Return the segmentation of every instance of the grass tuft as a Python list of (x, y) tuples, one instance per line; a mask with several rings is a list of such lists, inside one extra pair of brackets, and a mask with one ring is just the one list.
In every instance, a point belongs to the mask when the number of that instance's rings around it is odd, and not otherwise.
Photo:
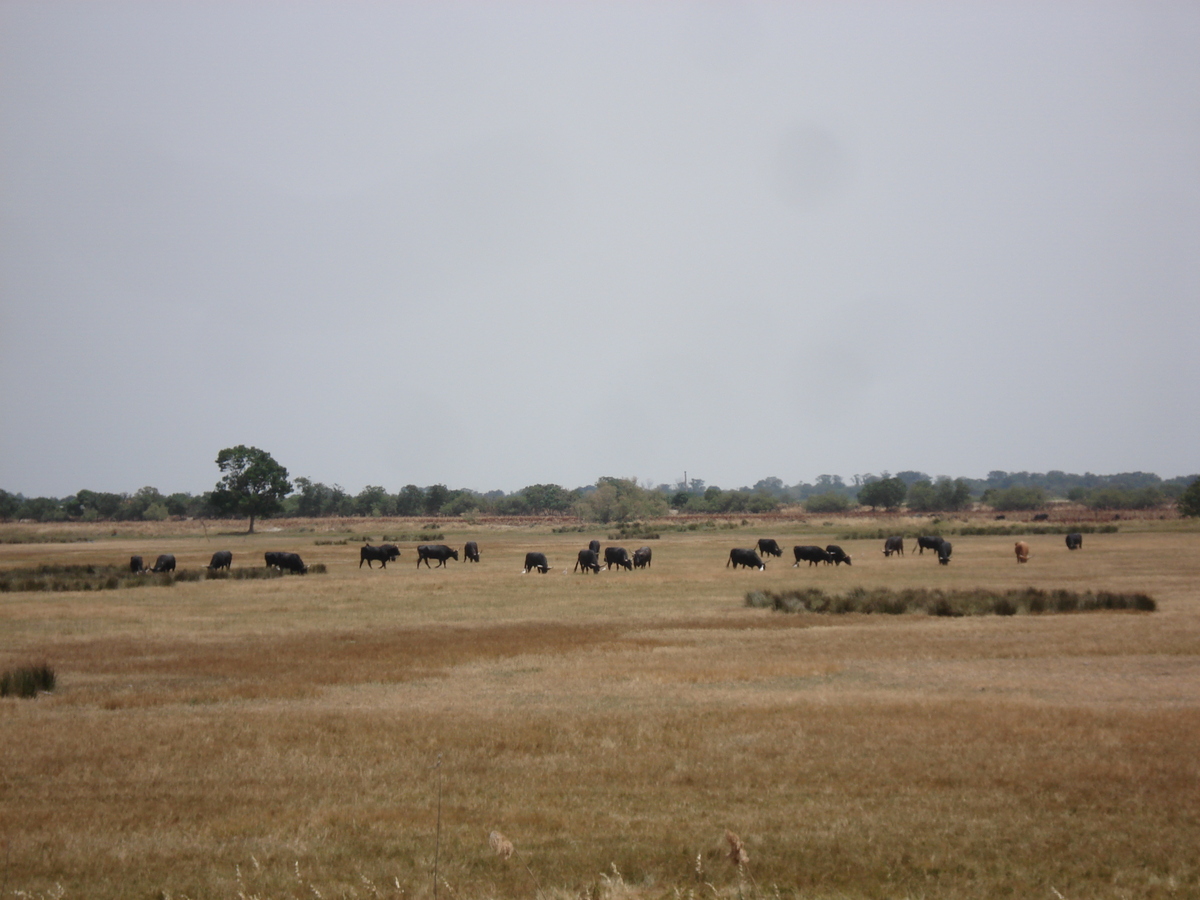
[(56, 683), (55, 670), (45, 663), (22, 667), (0, 673), (0, 697), (11, 696), (26, 698), (36, 697), (39, 692), (54, 690)]

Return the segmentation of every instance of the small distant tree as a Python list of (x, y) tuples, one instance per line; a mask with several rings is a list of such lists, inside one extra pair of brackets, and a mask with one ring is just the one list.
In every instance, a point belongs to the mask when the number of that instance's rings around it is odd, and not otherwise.
[(869, 506), (873, 509), (880, 507), (894, 509), (898, 507), (904, 502), (908, 489), (907, 485), (898, 477), (890, 477), (866, 483), (858, 491), (857, 499), (860, 504)]
[(1199, 477), (1186, 488), (1177, 500), (1177, 506), (1181, 515), (1189, 517), (1200, 517), (1200, 479)]
[(254, 447), (238, 446), (220, 450), (216, 462), (224, 474), (214, 489), (213, 502), (218, 508), (249, 517), (248, 533), (253, 533), (255, 517), (270, 515), (281, 508), (283, 498), (292, 491), (287, 469), (274, 460), (269, 453)]

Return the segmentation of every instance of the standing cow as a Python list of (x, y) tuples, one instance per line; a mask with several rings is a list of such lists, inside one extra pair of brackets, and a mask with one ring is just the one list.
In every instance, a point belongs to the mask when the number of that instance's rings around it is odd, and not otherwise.
[(1066, 535), (1066, 545), (1069, 550), (1073, 551), (1082, 547), (1082, 533), (1070, 533)]
[(613, 565), (631, 571), (633, 567), (632, 560), (627, 550), (622, 547), (606, 547), (604, 553), (605, 568), (610, 570)]
[(595, 551), (590, 548), (584, 548), (579, 551), (574, 571), (578, 571), (582, 567), (584, 573), (590, 571), (594, 573), (599, 573), (600, 569), (599, 559)]
[(227, 550), (215, 551), (212, 557), (208, 569), (211, 570), (230, 569), (232, 561), (232, 552)]
[(597, 558), (600, 558), (601, 552), (601, 541), (593, 539), (589, 543), (588, 548), (597, 554)]
[(775, 539), (759, 539), (757, 542), (758, 551), (764, 556), (769, 555), (777, 557), (781, 557), (783, 552)]
[(547, 558), (545, 554), (541, 552), (527, 552), (525, 558), (525, 562), (522, 574), (528, 573), (531, 569), (537, 569), (540, 573), (545, 574), (549, 571), (549, 566)]
[(937, 548), (938, 562), (941, 565), (948, 565), (951, 556), (952, 546), (949, 541), (942, 540)]
[(308, 567), (297, 553), (291, 552), (268, 551), (263, 554), (267, 567), (273, 567), (296, 574), (307, 574)]
[(843, 549), (837, 545), (828, 545), (825, 549), (835, 564), (839, 565), (844, 561), (847, 565), (851, 565), (851, 559), (850, 555), (845, 553)]
[(633, 564), (635, 568), (647, 568), (651, 566), (652, 550), (649, 546), (643, 546), (634, 552), (633, 559)]
[(146, 571), (143, 559), (140, 555), (135, 555), (130, 557), (130, 572), (136, 574), (140, 574)]
[(885, 557), (889, 557), (894, 553), (900, 555), (904, 555), (904, 540), (902, 536), (894, 536), (886, 539), (883, 552)]
[(175, 570), (176, 566), (176, 561), (173, 554), (162, 554), (158, 556), (154, 567), (150, 570), (155, 573), (171, 572)]
[(387, 562), (397, 560), (400, 555), (400, 549), (394, 544), (384, 544), (377, 547), (366, 544), (360, 550), (360, 568), (365, 560), (369, 568), (373, 568), (373, 561), (381, 561), (381, 568), (386, 568)]
[(480, 554), (478, 544), (474, 541), (470, 541), (465, 544), (463, 553), (465, 560), (475, 563), (480, 562)]
[(765, 565), (754, 549), (737, 548), (730, 551), (727, 567), (731, 565), (736, 569), (740, 566), (757, 569), (761, 571), (765, 571)]
[(1016, 560), (1018, 564), (1026, 563), (1030, 555), (1030, 547), (1028, 543), (1023, 541), (1019, 541), (1015, 543), (1015, 550)]
[(929, 549), (936, 552), (943, 541), (943, 538), (939, 536), (919, 536), (917, 539), (917, 549), (922, 556), (925, 549)]
[(796, 560), (793, 567), (798, 567), (800, 561), (808, 561), (810, 566), (821, 562), (828, 563), (834, 562), (831, 555), (825, 550), (818, 546), (812, 545), (799, 545), (794, 547), (793, 551)]
[(448, 559), (452, 558), (456, 561), (460, 560), (457, 550), (442, 544), (432, 544), (417, 546), (418, 559), (417, 568), (424, 562), (427, 568), (431, 568), (429, 564), (429, 559), (436, 559), (441, 567), (445, 566)]

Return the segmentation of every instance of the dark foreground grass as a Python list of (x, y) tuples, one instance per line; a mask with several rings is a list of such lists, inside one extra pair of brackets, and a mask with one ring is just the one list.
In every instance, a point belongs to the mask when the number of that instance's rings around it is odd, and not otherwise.
[(36, 665), (26, 666), (0, 673), (0, 697), (12, 696), (26, 698), (36, 697), (39, 692), (54, 690), (56, 679), (55, 670), (45, 663)]
[(277, 569), (268, 567), (242, 568), (224, 571), (204, 569), (178, 569), (172, 572), (158, 573), (149, 572), (133, 573), (125, 566), (67, 565), (44, 565), (35, 567), (10, 569), (0, 572), (0, 592), (75, 591), (111, 590), (147, 586), (171, 586), (179, 582), (192, 582), (209, 579), (258, 579), (279, 577), (283, 574)]
[(756, 608), (770, 608), (785, 612), (805, 612), (835, 614), (860, 613), (878, 613), (894, 615), (913, 613), (941, 616), (962, 616), (1064, 613), (1110, 610), (1156, 611), (1157, 602), (1145, 593), (1078, 592), (1061, 589), (1047, 591), (1031, 587), (1004, 591), (996, 591), (980, 588), (962, 590), (867, 588), (857, 587), (843, 594), (830, 594), (816, 587), (776, 592), (753, 591), (746, 594), (745, 605)]
[(944, 522), (936, 522), (923, 529), (909, 527), (893, 529), (877, 528), (838, 532), (838, 540), (885, 540), (889, 537), (900, 536), (909, 539), (928, 534), (970, 536), (1041, 535), (1077, 533), (1084, 534), (1111, 534), (1119, 532), (1119, 526), (1112, 524), (1097, 525), (1088, 523), (1038, 524), (1018, 522), (992, 525), (954, 525)]

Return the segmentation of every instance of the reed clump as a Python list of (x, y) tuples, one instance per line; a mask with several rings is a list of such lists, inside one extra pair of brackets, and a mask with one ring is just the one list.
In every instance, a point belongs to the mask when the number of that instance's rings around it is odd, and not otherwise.
[(229, 579), (233, 580), (275, 578), (282, 576), (280, 570), (269, 567), (255, 567), (226, 570), (213, 570), (205, 568), (179, 569), (169, 572), (156, 573), (148, 571), (137, 573), (131, 572), (127, 566), (75, 565), (67, 564), (17, 568), (0, 571), (0, 593), (17, 592), (51, 592), (115, 590), (148, 586), (169, 587), (180, 582), (194, 582), (213, 579)]
[(1001, 591), (979, 588), (953, 590), (918, 588), (895, 589), (884, 587), (871, 588), (857, 587), (841, 594), (829, 593), (819, 588), (811, 587), (779, 591), (750, 591), (745, 596), (745, 605), (754, 608), (768, 608), (791, 613), (805, 612), (831, 614), (925, 614), (937, 616), (963, 616), (1039, 614), (1127, 610), (1153, 613), (1158, 603), (1146, 593), (1134, 592), (1047, 590), (1031, 587)]

